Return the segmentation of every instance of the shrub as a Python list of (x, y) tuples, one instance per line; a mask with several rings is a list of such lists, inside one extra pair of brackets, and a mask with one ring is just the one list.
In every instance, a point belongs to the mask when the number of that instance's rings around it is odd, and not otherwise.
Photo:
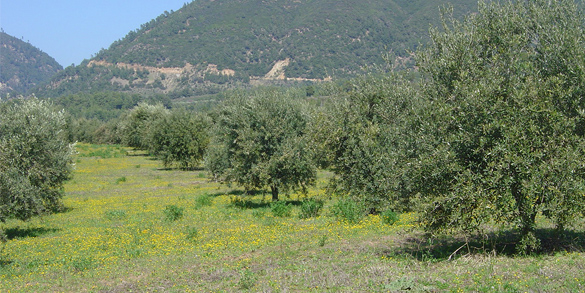
[(254, 287), (257, 281), (257, 277), (256, 276), (250, 269), (245, 269), (241, 274), (240, 280), (238, 282), (238, 287), (243, 290), (252, 289), (250, 288)]
[(211, 195), (207, 194), (205, 194), (198, 196), (195, 200), (195, 208), (198, 209), (205, 206), (211, 206), (213, 203), (213, 199)]
[(195, 227), (188, 227), (186, 232), (187, 234), (186, 238), (191, 241), (196, 241), (199, 237), (199, 232), (197, 228)]
[(231, 196), (230, 199), (230, 206), (242, 209), (245, 209), (249, 207), (249, 201), (248, 201), (244, 199), (240, 196)]
[(321, 210), (324, 204), (325, 203), (321, 200), (311, 199), (303, 201), (303, 202), (300, 208), (301, 208), (300, 215), (299, 213), (299, 218), (304, 219), (312, 217), (316, 217), (319, 216)]
[(110, 210), (105, 213), (106, 218), (110, 220), (118, 220), (126, 218), (127, 214), (126, 215), (126, 211), (122, 210)]
[(263, 218), (265, 213), (264, 210), (255, 210), (253, 211), (252, 212), (252, 216), (256, 218)]
[(164, 210), (165, 219), (172, 222), (181, 219), (183, 216), (184, 208), (178, 207), (174, 205), (167, 205)]
[(362, 218), (364, 214), (363, 208), (359, 204), (352, 200), (348, 199), (342, 199), (337, 202), (331, 209), (332, 214), (339, 220), (345, 221), (349, 223), (355, 223), (359, 222)]
[(319, 242), (318, 243), (320, 247), (321, 247), (325, 246), (327, 238), (327, 235), (323, 235), (319, 238)]
[(398, 221), (399, 219), (399, 218), (398, 214), (390, 210), (385, 210), (381, 215), (382, 219), (385, 224), (392, 225)]
[(281, 201), (276, 201), (271, 204), (271, 211), (275, 217), (287, 217), (291, 215), (292, 209), (292, 205), (285, 203), (287, 202)]

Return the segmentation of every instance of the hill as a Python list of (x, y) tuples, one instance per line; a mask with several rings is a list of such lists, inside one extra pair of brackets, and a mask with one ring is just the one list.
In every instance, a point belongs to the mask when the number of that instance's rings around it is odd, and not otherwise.
[(30, 44), (0, 31), (0, 96), (4, 96), (8, 93), (15, 94), (24, 94), (30, 89), (45, 81), (49, 80), (56, 73), (63, 69), (52, 57)]
[(166, 12), (138, 29), (78, 66), (68, 68), (52, 80), (50, 84), (36, 91), (43, 96), (57, 96), (82, 92), (111, 91), (127, 91), (143, 93), (170, 93), (177, 97), (217, 92), (226, 87), (270, 82), (295, 81), (304, 82), (351, 76), (362, 71), (364, 67), (384, 63), (383, 54), (391, 50), (405, 66), (412, 65), (408, 52), (425, 40), (430, 23), (438, 24), (439, 7), (451, 2), (455, 8), (455, 14), (459, 15), (476, 9), (476, 0), (435, 0), (431, 1), (381, 0), (226, 0), (222, 1), (200, 0), (186, 4), (177, 11)]

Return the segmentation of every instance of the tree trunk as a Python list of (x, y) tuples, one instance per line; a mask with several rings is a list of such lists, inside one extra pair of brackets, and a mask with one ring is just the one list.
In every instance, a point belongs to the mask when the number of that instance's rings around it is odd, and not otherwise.
[(278, 187), (274, 186), (271, 186), (272, 200), (273, 201), (277, 201), (279, 200), (278, 195), (279, 192)]
[(539, 240), (535, 237), (536, 225), (535, 221), (536, 213), (535, 209), (531, 206), (530, 202), (526, 199), (522, 189), (520, 180), (517, 175), (515, 169), (513, 172), (515, 182), (511, 185), (511, 191), (512, 195), (515, 199), (521, 222), (521, 239), (519, 247), (519, 252), (524, 253), (530, 252), (536, 250), (539, 246)]

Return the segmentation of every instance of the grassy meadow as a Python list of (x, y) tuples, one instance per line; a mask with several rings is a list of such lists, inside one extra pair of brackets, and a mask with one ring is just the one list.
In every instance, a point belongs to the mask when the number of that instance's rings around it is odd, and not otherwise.
[[(321, 172), (317, 187), (306, 195), (292, 194), (281, 196), (288, 204), (285, 213), (275, 213), (271, 207), (269, 194), (244, 195), (242, 190), (210, 181), (205, 170), (187, 171), (163, 169), (160, 162), (121, 147), (79, 144), (74, 178), (65, 185), (65, 211), (24, 222), (14, 220), (1, 224), (10, 240), (0, 248), (0, 292), (230, 292), (235, 291), (266, 292), (318, 292), (329, 291), (352, 292), (424, 291), (439, 292), (585, 292), (584, 224), (579, 222), (569, 234), (572, 239), (566, 249), (552, 249), (536, 255), (518, 256), (510, 252), (504, 237), (511, 237), (509, 233), (493, 233), (503, 244), (492, 249), (477, 243), (465, 246), (460, 238), (435, 238), (429, 241), (416, 225), (414, 214), (402, 214), (397, 222), (387, 225), (379, 215), (370, 215), (355, 223), (340, 221), (330, 213), (338, 199), (325, 198), (324, 189), (328, 174)], [(325, 199), (325, 204), (319, 217), (300, 218), (300, 204), (305, 197)]]

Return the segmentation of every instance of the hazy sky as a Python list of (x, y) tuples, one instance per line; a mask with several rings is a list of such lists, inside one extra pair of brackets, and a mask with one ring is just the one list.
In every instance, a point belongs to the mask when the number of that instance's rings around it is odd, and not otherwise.
[(65, 67), (73, 63), (77, 65), (84, 59), (88, 59), (102, 48), (107, 48), (115, 41), (122, 38), (130, 31), (139, 28), (141, 24), (148, 22), (167, 11), (178, 10), (185, 4), (192, 0), (0, 0), (0, 27), (8, 34), (28, 42), (34, 46), (49, 54)]

